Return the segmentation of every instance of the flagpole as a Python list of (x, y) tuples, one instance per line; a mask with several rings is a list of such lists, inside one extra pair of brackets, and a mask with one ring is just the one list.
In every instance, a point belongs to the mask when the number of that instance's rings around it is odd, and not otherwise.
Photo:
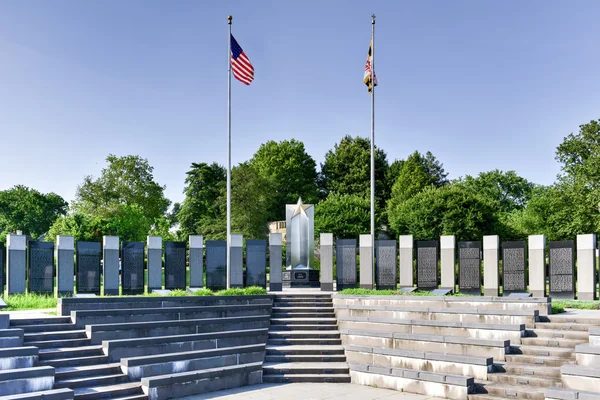
[(231, 285), (231, 256), (230, 252), (231, 246), (231, 181), (231, 40), (232, 20), (232, 16), (229, 14), (228, 19), (229, 32), (228, 37), (228, 116), (228, 126), (227, 149), (228, 154), (227, 173), (227, 229), (227, 242), (226, 249), (227, 247), (226, 262), (226, 288), (229, 289)]
[(375, 46), (374, 42), (375, 22), (375, 15), (372, 13), (372, 37), (371, 60), (371, 140), (371, 196), (370, 200), (371, 214), (371, 246), (373, 253), (371, 256), (371, 263), (373, 274), (373, 288), (375, 285), (375, 267), (374, 263), (375, 247), (375, 159), (374, 155), (375, 147), (374, 149), (375, 133), (375, 83), (374, 60)]

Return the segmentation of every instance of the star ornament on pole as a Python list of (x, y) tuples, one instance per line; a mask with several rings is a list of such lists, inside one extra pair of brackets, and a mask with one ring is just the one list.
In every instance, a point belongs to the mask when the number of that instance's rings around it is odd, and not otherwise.
[(301, 214), (305, 216), (307, 216), (305, 210), (311, 207), (310, 205), (306, 205), (302, 203), (302, 199), (300, 197), (294, 211), (292, 218), (296, 216)]

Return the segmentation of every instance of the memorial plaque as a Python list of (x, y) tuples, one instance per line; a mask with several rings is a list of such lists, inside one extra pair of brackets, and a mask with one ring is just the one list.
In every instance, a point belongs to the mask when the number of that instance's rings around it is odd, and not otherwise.
[(437, 289), (438, 285), (438, 252), (439, 247), (437, 241), (416, 241), (417, 255), (417, 285), (418, 289), (429, 290)]
[(563, 298), (574, 299), (575, 289), (574, 269), (575, 261), (575, 251), (573, 239), (566, 241), (555, 241), (549, 243), (549, 259), (550, 263), (549, 267), (550, 283), (550, 297), (555, 298)]
[(100, 293), (100, 270), (101, 248), (101, 243), (97, 242), (80, 242), (82, 241), (76, 243), (76, 264), (77, 272), (76, 277), (77, 281), (76, 283), (77, 293), (93, 293), (99, 295)]
[(144, 257), (145, 243), (141, 242), (123, 242), (121, 252), (122, 274), (122, 294), (144, 294)]
[(267, 244), (266, 240), (246, 240), (246, 286), (258, 286), (266, 288), (266, 252)]
[(462, 293), (476, 295), (481, 295), (481, 241), (466, 241), (458, 243), (459, 271), (459, 291)]
[(6, 256), (5, 253), (5, 248), (4, 243), (0, 243), (0, 293), (4, 293), (4, 287), (6, 279), (5, 265), (4, 261)]
[(526, 263), (526, 241), (511, 241), (509, 242), (503, 242), (502, 246), (503, 296), (508, 296), (514, 293), (519, 294), (527, 292)]
[(384, 289), (397, 290), (397, 253), (396, 240), (376, 240), (376, 285), (377, 289)]
[(357, 283), (356, 258), (356, 249), (357, 243), (356, 239), (338, 239), (336, 243), (336, 250), (337, 290), (340, 291), (347, 288), (355, 288)]
[(186, 290), (186, 256), (187, 242), (165, 242), (165, 289), (169, 290), (178, 289)]
[(212, 290), (218, 290), (225, 289), (227, 282), (226, 271), (227, 243), (223, 240), (207, 240), (205, 245), (206, 249), (206, 287)]
[(50, 242), (33, 241), (29, 241), (27, 254), (28, 270), (28, 291), (32, 293), (54, 293), (54, 243)]

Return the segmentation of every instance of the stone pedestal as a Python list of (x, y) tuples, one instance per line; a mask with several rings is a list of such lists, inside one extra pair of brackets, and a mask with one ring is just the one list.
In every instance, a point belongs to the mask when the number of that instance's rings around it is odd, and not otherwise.
[(57, 238), (57, 245), (55, 250), (57, 266), (57, 291), (59, 295), (71, 295), (74, 291), (74, 236), (59, 235)]
[(203, 235), (189, 235), (189, 248), (190, 282), (189, 286), (192, 288), (204, 288), (204, 265), (203, 260), (204, 246)]
[(532, 293), (533, 297), (546, 297), (546, 262), (545, 253), (546, 239), (544, 235), (530, 235), (528, 239), (529, 269), (529, 292)]
[(577, 235), (577, 296), (578, 300), (594, 300), (597, 280), (596, 267), (596, 234), (585, 234), (583, 235)]
[(359, 236), (360, 251), (359, 249), (360, 265), (360, 288), (369, 289), (373, 289), (373, 263), (374, 259), (373, 254), (373, 249), (372, 238), (370, 234), (364, 234)]
[(269, 266), (270, 270), (269, 279), (269, 291), (282, 291), (282, 233), (269, 233)]
[(441, 253), (440, 257), (441, 259), (440, 263), (441, 267), (441, 288), (453, 291), (455, 291), (456, 279), (455, 267), (456, 263), (456, 240), (454, 235), (446, 235), (440, 237), (440, 241)]
[(26, 289), (26, 236), (9, 234), (7, 237), (7, 290), (8, 294), (25, 293)]
[(103, 267), (104, 289), (104, 295), (119, 295), (119, 257), (120, 243), (118, 236), (103, 236)]
[(239, 234), (231, 234), (230, 241), (230, 288), (243, 287), (243, 235)]
[(147, 259), (148, 281), (148, 292), (150, 293), (154, 290), (161, 290), (163, 287), (162, 278), (163, 274), (162, 269), (162, 236), (147, 236), (147, 246), (148, 252)]
[(333, 234), (329, 233), (322, 233), (320, 236), (320, 286), (322, 291), (333, 291)]
[(490, 235), (488, 236), (484, 236), (483, 240), (484, 262), (484, 296), (499, 296), (499, 236), (495, 235)]
[(414, 286), (414, 267), (413, 258), (414, 250), (413, 252), (414, 243), (412, 235), (401, 235), (399, 238), (399, 283), (401, 288), (408, 288)]

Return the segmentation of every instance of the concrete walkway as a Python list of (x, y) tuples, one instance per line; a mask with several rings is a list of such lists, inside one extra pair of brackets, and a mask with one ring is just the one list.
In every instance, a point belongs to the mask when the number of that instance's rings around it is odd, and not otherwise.
[(287, 384), (261, 384), (203, 394), (181, 398), (183, 400), (206, 400), (210, 399), (229, 400), (295, 400), (299, 399), (306, 400), (421, 400), (429, 399), (438, 400), (439, 398), (384, 389), (347, 383), (289, 383)]

